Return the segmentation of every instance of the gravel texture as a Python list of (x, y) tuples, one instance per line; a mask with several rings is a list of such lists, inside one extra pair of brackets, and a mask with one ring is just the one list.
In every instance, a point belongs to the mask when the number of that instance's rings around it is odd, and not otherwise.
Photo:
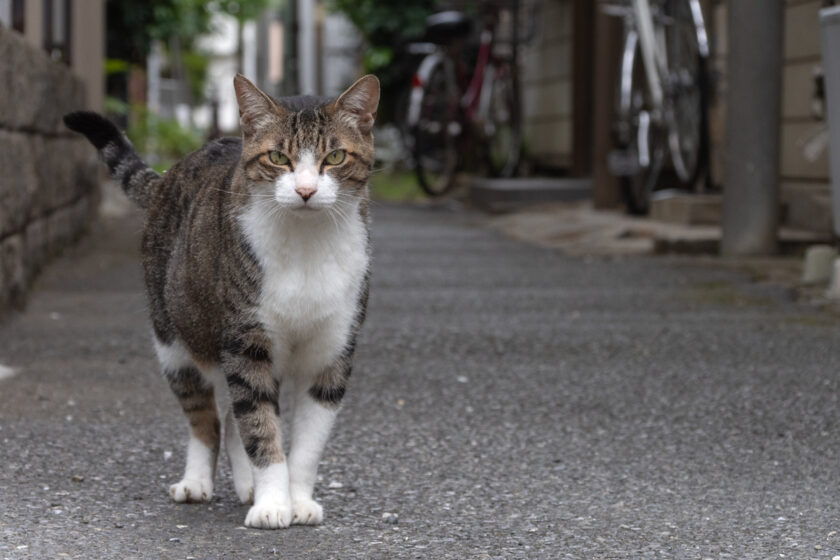
[(212, 504), (174, 505), (166, 489), (180, 477), (187, 426), (154, 361), (136, 248), (140, 226), (137, 216), (101, 221), (90, 236), (41, 276), (26, 312), (0, 324), (0, 364), (17, 369), (0, 377), (0, 558), (315, 558), (319, 559), (610, 558), (831, 558), (840, 554), (840, 405), (840, 328), (836, 319), (793, 302), (788, 291), (684, 260), (570, 258), (503, 238), (476, 225), (480, 219), (465, 212), (376, 205), (374, 272), (369, 313), (345, 404), (323, 460), (317, 496), (327, 512), (324, 525), (271, 532), (243, 528), (246, 507), (237, 503), (223, 455)]

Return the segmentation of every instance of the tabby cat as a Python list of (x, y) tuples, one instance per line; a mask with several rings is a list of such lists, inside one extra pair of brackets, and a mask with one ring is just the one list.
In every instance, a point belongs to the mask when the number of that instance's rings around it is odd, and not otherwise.
[[(112, 123), (95, 113), (81, 112), (65, 115), (66, 126), (87, 136), (130, 198), (147, 211), (142, 243), (143, 265), (157, 353), (164, 374), (190, 423), (184, 478), (169, 489), (174, 502), (201, 502), (211, 499), (221, 434), (211, 372), (221, 371), (228, 387), (231, 403), (225, 419), (225, 446), (231, 462), (235, 489), (242, 503), (251, 503), (244, 525), (259, 528), (282, 528), (294, 524), (319, 524), (323, 518), (322, 508), (312, 497), (318, 463), (349, 379), (357, 334), (364, 319), (368, 294), (369, 258), (368, 182), (374, 159), (372, 128), (379, 99), (379, 82), (373, 75), (364, 76), (336, 99), (305, 96), (272, 99), (240, 74), (233, 80), (239, 107), (242, 138), (225, 138), (208, 143), (161, 176), (143, 163), (129, 142)], [(292, 385), (291, 449), (284, 455), (278, 399), (281, 380)]]

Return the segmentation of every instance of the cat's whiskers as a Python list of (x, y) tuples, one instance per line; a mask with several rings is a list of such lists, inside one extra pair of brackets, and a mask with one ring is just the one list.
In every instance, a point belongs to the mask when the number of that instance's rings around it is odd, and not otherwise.
[(223, 189), (216, 187), (207, 187), (209, 189), (224, 193), (235, 195), (246, 195), (253, 198), (259, 198), (274, 199), (275, 195), (272, 193), (266, 193), (254, 192), (246, 193)]

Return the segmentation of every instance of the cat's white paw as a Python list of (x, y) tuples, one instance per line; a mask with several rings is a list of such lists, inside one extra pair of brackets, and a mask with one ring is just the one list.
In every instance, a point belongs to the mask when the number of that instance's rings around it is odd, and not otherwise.
[(195, 479), (185, 479), (179, 482), (170, 486), (169, 492), (172, 499), (178, 503), (190, 503), (207, 502), (212, 498), (213, 492), (213, 486), (212, 481)]
[(292, 524), (301, 525), (319, 525), (323, 520), (323, 508), (315, 501), (307, 497), (302, 499), (293, 500), (292, 505), (293, 515)]
[(292, 508), (290, 503), (286, 503), (273, 501), (263, 501), (252, 506), (249, 510), (245, 520), (245, 525), (252, 528), (271, 529), (286, 528), (291, 524), (292, 518)]

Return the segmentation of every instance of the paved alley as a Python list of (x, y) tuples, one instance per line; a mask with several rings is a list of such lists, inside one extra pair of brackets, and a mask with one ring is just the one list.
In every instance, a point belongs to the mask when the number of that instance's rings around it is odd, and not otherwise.
[(155, 364), (139, 266), (139, 216), (105, 219), (38, 279), (25, 313), (9, 316), (0, 326), (0, 362), (17, 373), (0, 380), (0, 558), (315, 558), (320, 559), (611, 558), (831, 558), (840, 554), (840, 325), (836, 318), (794, 302), (785, 289), (751, 282), (747, 277), (684, 260), (571, 258), (509, 240), (478, 226), (477, 216), (447, 210), (378, 205), (374, 206), (374, 272), (369, 311), (344, 407), (323, 459), (316, 494), (326, 512), (324, 525), (271, 532), (243, 528), (246, 507), (236, 501), (225, 455), (221, 456), (214, 501), (203, 505), (174, 505), (166, 492), (182, 471), (187, 424)]

